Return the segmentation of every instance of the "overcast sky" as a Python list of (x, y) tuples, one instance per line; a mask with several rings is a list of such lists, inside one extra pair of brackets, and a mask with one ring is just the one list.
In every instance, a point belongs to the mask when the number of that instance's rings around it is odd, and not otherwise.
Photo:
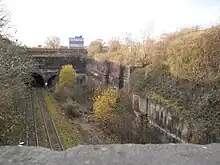
[(87, 44), (95, 39), (101, 38), (106, 40), (112, 37), (118, 37), (123, 36), (126, 32), (130, 32), (138, 38), (143, 35), (143, 31), (147, 28), (149, 24), (153, 24), (154, 30), (154, 35), (158, 35), (161, 33), (175, 30), (182, 27), (197, 25), (208, 26), (214, 24), (220, 20), (220, 0), (6, 0), (2, 1), (7, 5), (7, 10), (11, 11), (11, 25), (17, 30), (16, 37), (24, 44), (31, 46), (41, 44), (43, 44), (47, 36), (55, 35), (61, 38), (61, 43), (64, 45), (68, 45), (68, 38), (78, 35), (82, 35), (85, 39), (85, 43)]

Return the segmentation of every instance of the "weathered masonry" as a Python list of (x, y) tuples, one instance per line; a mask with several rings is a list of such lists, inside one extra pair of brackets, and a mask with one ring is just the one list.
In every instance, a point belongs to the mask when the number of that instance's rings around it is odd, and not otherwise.
[[(147, 115), (149, 122), (155, 129), (160, 134), (162, 134), (172, 142), (176, 142), (181, 143), (189, 142), (189, 136), (192, 135), (194, 130), (191, 127), (191, 129), (186, 121), (178, 115), (178, 110), (177, 110), (170, 108), (166, 108), (160, 101), (156, 100), (149, 96), (145, 95), (145, 96), (137, 94), (133, 94), (132, 102), (133, 108), (137, 117), (137, 119), (139, 119), (141, 115)], [(220, 141), (217, 137), (212, 137), (204, 135), (197, 139), (199, 139), (200, 140), (196, 143), (202, 144), (215, 143)]]
[(72, 64), (77, 73), (85, 73), (85, 64), (86, 66), (85, 59), (81, 56), (33, 56), (33, 57), (36, 62), (36, 67), (39, 71), (39, 72), (45, 81), (46, 82), (48, 82), (50, 79), (51, 78), (58, 75), (61, 68), (63, 65)]
[(77, 73), (85, 73), (85, 68), (86, 62), (85, 57), (87, 52), (86, 49), (54, 49), (34, 48), (28, 48), (28, 55), (32, 58), (34, 59), (35, 63), (36, 72), (31, 74), (35, 80), (41, 83), (41, 85), (45, 83), (51, 84), (57, 77), (62, 66), (65, 65), (69, 64), (73, 65), (73, 66)]
[(108, 61), (99, 61), (92, 59), (87, 59), (86, 66), (86, 72), (88, 75), (93, 77), (94, 79), (99, 81), (105, 84), (107, 84), (114, 87), (119, 89), (123, 88), (125, 84), (129, 82), (129, 79), (130, 75), (135, 68), (135, 67), (132, 66), (132, 67), (125, 66)]

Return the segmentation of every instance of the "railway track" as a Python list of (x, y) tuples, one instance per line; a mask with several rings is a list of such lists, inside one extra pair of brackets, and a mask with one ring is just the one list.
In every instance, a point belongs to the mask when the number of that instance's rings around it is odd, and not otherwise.
[(26, 137), (26, 145), (31, 146), (37, 146), (39, 145), (38, 140), (37, 124), (36, 119), (36, 112), (33, 107), (33, 93), (31, 88), (28, 92), (27, 90), (27, 97), (25, 105), (25, 123), (26, 129), (25, 127)]
[(40, 109), (42, 120), (44, 124), (45, 131), (47, 135), (47, 140), (49, 144), (49, 147), (54, 150), (58, 151), (62, 151), (64, 149), (62, 143), (58, 134), (58, 132), (52, 118), (50, 114), (47, 106), (43, 96), (43, 89), (36, 89), (37, 92), (36, 92), (38, 103), (40, 107)]

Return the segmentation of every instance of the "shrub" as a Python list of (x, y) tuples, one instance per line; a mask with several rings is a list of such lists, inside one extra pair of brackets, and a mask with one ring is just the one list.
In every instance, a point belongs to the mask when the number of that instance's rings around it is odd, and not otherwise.
[(57, 88), (56, 89), (53, 95), (56, 100), (60, 102), (64, 102), (68, 97), (67, 93), (66, 93), (64, 88), (59, 88), (61, 89)]
[(62, 108), (63, 108), (67, 116), (78, 117), (82, 115), (80, 114), (82, 114), (84, 110), (83, 110), (81, 105), (74, 101), (69, 98), (68, 98), (64, 104), (62, 104)]
[(116, 103), (118, 97), (118, 93), (115, 90), (111, 89), (103, 89), (105, 90), (98, 91), (98, 92), (95, 96), (93, 105), (93, 109), (95, 114), (96, 119), (97, 119), (105, 123), (114, 118), (115, 114), (116, 114), (116, 110), (115, 109), (117, 104)]
[(60, 72), (59, 77), (59, 82), (58, 87), (61, 88), (65, 87), (70, 88), (74, 87), (76, 79), (76, 73), (73, 67), (71, 66), (73, 65), (66, 65), (64, 66), (63, 66)]
[(118, 141), (119, 139), (121, 143), (146, 143), (151, 142), (152, 134), (151, 130), (148, 126), (148, 122), (145, 115), (142, 116), (142, 118), (139, 123), (137, 122), (136, 121), (136, 116), (133, 111), (130, 95), (124, 91), (120, 91), (120, 96), (118, 100), (117, 98), (115, 109), (116, 112), (111, 117), (113, 118), (108, 118), (108, 120), (101, 124), (99, 124), (102, 128), (105, 133), (110, 135), (111, 136), (113, 135), (117, 137)]
[(76, 101), (84, 106), (88, 107), (88, 108), (92, 109), (92, 105), (93, 101), (92, 99), (94, 94), (95, 89), (97, 89), (97, 85), (95, 83), (92, 79), (88, 78), (89, 79), (85, 79), (87, 80), (81, 84), (76, 84), (73, 89), (70, 97), (75, 101)]

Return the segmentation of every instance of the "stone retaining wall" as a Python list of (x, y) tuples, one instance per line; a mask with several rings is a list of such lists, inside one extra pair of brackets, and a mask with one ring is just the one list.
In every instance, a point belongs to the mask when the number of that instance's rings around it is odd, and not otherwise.
[(105, 61), (98, 61), (94, 59), (87, 59), (86, 66), (86, 71), (88, 75), (90, 75), (106, 84), (113, 86), (120, 89), (124, 87), (125, 83), (129, 82), (129, 77), (131, 73), (135, 68), (135, 67), (122, 66), (122, 65), (113, 62)]
[[(164, 133), (168, 138), (172, 142), (181, 142), (179, 143), (191, 142), (189, 138), (191, 135), (195, 134), (195, 130), (194, 129), (189, 127), (188, 123), (184, 119), (179, 116), (178, 110), (175, 110), (171, 108), (166, 108), (158, 101), (156, 101), (152, 98), (146, 95), (147, 96), (142, 96), (137, 94), (133, 94), (132, 101), (133, 110), (134, 110), (138, 117), (141, 115), (147, 115), (150, 124), (156, 128), (160, 133)], [(209, 135), (209, 136), (200, 134), (197, 143), (202, 144), (216, 143), (220, 142), (220, 138), (213, 135)]]

